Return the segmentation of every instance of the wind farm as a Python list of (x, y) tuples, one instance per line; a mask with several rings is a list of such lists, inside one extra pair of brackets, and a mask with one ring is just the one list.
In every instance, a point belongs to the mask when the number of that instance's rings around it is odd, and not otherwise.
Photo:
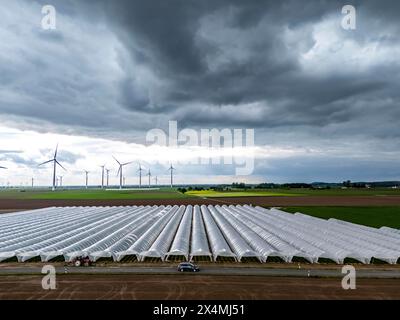
[[(28, 191), (23, 184), (15, 186), (7, 184), (7, 187), (0, 187), (0, 198), (31, 199), (108, 199), (174, 199), (189, 198), (175, 189), (172, 183), (174, 169), (171, 164), (167, 170), (168, 174), (165, 174), (161, 184), (159, 176), (153, 176), (149, 163), (144, 167), (141, 161), (134, 161), (120, 162), (115, 156), (111, 156), (109, 163), (82, 169), (76, 168), (69, 172), (63, 164), (61, 164), (60, 156), (63, 150), (59, 148), (58, 142), (49, 160), (33, 165), (32, 170), (36, 170), (26, 185), (30, 187)], [(68, 183), (68, 177), (70, 172), (81, 172), (83, 175), (82, 184), (64, 184), (64, 177)], [(129, 165), (136, 162), (138, 165), (138, 170), (132, 174), (126, 170)], [(116, 174), (115, 178), (111, 173), (114, 172), (111, 165), (112, 161), (116, 162), (115, 170)], [(7, 166), (0, 165), (0, 170), (10, 170)], [(143, 177), (148, 177), (145, 187), (143, 185)], [(64, 174), (60, 176), (58, 168), (62, 169)], [(49, 183), (39, 183), (39, 181), (48, 181)], [(48, 171), (51, 176), (46, 176)], [(151, 185), (154, 179), (155, 184)], [(125, 183), (129, 180), (130, 184)], [(145, 169), (147, 173), (144, 176)], [(98, 180), (94, 179), (99, 176)]]

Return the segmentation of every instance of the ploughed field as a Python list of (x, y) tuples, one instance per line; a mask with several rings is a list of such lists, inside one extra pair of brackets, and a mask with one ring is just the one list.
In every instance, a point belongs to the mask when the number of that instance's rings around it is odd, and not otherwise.
[(108, 299), (179, 299), (204, 300), (211, 299), (215, 300), (260, 299), (400, 299), (400, 279), (357, 279), (357, 290), (342, 290), (340, 278), (310, 278), (243, 276), (211, 276), (180, 274), (175, 276), (155, 275), (146, 276), (140, 275), (61, 275), (56, 277), (56, 290), (43, 290), (41, 285), (42, 275), (22, 276), (0, 276), (0, 299)]

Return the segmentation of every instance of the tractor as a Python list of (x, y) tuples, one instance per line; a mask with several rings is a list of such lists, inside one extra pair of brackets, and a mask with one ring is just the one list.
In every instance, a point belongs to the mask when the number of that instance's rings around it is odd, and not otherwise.
[(79, 257), (75, 257), (71, 262), (74, 266), (78, 267), (82, 266), (89, 267), (87, 266), (92, 266), (93, 263), (92, 262), (88, 256), (82, 257), (84, 256), (77, 256)]

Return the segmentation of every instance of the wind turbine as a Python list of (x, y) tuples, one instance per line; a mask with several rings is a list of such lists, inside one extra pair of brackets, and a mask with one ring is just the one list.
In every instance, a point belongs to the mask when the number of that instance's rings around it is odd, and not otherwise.
[(58, 179), (59, 177), (59, 186), (62, 187), (63, 176), (59, 176)]
[(31, 181), (31, 186), (33, 189), (34, 185), (34, 179), (32, 176)]
[(66, 169), (58, 162), (57, 158), (58, 148), (58, 144), (57, 144), (53, 159), (51, 159), (47, 161), (40, 164), (38, 165), (41, 166), (48, 163), (53, 162), (53, 182), (52, 191), (55, 191), (56, 187), (56, 170), (57, 164), (66, 171)]
[(106, 185), (108, 188), (109, 184), (109, 175), (110, 169), (105, 169), (106, 171)]
[(173, 187), (173, 172), (175, 169), (172, 165), (171, 163), (169, 170), (168, 168), (168, 171), (170, 171), (170, 185), (172, 189)]
[(151, 173), (150, 168), (147, 175), (148, 177), (148, 186), (150, 189), (151, 185)]
[(158, 178), (156, 175), (155, 178), (154, 178), (156, 186), (158, 186)]
[(102, 176), (101, 185), (101, 189), (105, 188), (104, 187), (104, 175), (105, 165), (100, 166), (102, 169)]
[(124, 175), (123, 180), (123, 186), (125, 186), (126, 182), (126, 177)]
[(121, 163), (113, 156), (114, 160), (119, 164), (119, 169), (117, 173), (117, 177), (119, 173), (120, 177), (120, 187), (118, 188), (122, 189), (123, 179), (123, 167), (133, 162)]
[(85, 187), (86, 185), (86, 189), (88, 189), (88, 177), (89, 171), (85, 170), (84, 169), (86, 180), (85, 179), (86, 182)]
[(139, 188), (141, 188), (142, 176), (142, 171), (144, 171), (143, 167), (142, 169), (140, 162), (139, 164), (139, 170), (138, 168), (139, 176)]

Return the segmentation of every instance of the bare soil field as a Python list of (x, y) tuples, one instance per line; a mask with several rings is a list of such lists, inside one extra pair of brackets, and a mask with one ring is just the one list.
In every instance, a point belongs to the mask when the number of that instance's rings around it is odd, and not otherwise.
[(356, 290), (342, 290), (341, 285), (341, 279), (264, 277), (185, 275), (172, 276), (114, 275), (65, 275), (57, 276), (57, 289), (52, 291), (46, 291), (41, 288), (41, 276), (0, 276), (0, 299), (153, 299), (192, 299), (196, 300), (219, 299), (225, 300), (232, 299), (400, 299), (400, 280), (388, 279), (358, 279)]
[(177, 199), (149, 199), (145, 200), (131, 199), (99, 200), (50, 200), (28, 199), (15, 200), (9, 199), (0, 199), (0, 213), (8, 212), (14, 210), (24, 210), (35, 209), (54, 206), (112, 206), (135, 205), (195, 205), (210, 204), (214, 205), (219, 204), (248, 204), (264, 206), (272, 206), (276, 207), (283, 206), (400, 206), (400, 196), (307, 196), (285, 197), (280, 196), (278, 197), (248, 197), (226, 198), (199, 198)]

